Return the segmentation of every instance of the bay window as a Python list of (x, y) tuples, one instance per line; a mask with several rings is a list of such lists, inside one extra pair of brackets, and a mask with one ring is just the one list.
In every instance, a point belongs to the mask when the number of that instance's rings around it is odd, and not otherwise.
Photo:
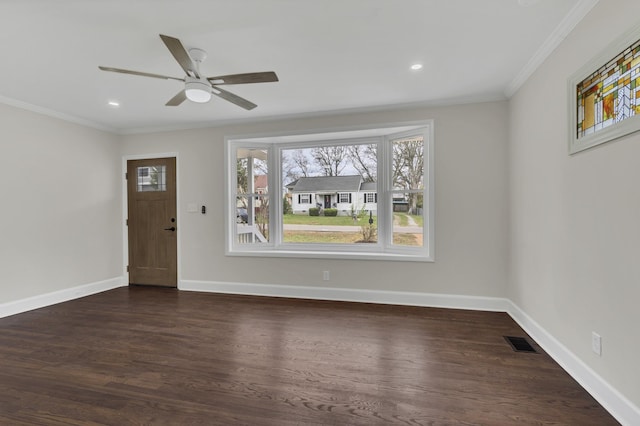
[[(227, 255), (408, 260), (433, 261), (434, 242), (433, 229), (433, 122), (389, 127), (278, 136), (226, 137), (227, 194), (226, 251)], [(237, 220), (239, 210), (244, 213), (243, 220)]]

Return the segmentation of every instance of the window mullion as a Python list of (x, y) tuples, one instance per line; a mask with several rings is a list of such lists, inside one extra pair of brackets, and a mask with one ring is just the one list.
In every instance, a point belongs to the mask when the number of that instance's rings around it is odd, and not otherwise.
[(254, 178), (254, 162), (253, 157), (249, 157), (247, 163), (247, 192), (249, 196), (247, 200), (248, 204), (247, 208), (248, 218), (248, 224), (251, 226), (255, 225), (255, 210), (254, 205), (256, 200), (254, 195), (255, 191)]
[(390, 190), (391, 186), (391, 165), (392, 157), (390, 148), (390, 144), (387, 137), (383, 137), (378, 140), (378, 146), (377, 150), (378, 156), (378, 213), (378, 239), (384, 250), (391, 244), (391, 232), (388, 231), (392, 229), (393, 214), (390, 212), (391, 206), (391, 194)]
[(281, 184), (282, 180), (282, 156), (281, 150), (275, 143), (270, 145), (268, 149), (269, 167), (273, 172), (268, 174), (269, 187), (270, 211), (269, 226), (273, 231), (271, 242), (276, 248), (282, 244), (283, 228), (283, 197), (284, 199), (283, 189)]

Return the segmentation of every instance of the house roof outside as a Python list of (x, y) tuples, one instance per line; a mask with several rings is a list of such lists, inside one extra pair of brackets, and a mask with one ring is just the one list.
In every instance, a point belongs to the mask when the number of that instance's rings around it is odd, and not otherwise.
[(361, 185), (362, 177), (358, 175), (354, 175), (352, 176), (329, 176), (307, 177), (299, 178), (293, 189), (294, 193), (308, 192), (315, 193), (359, 192), (359, 190)]
[(293, 190), (293, 189), (296, 185), (298, 181), (298, 179), (295, 180), (286, 185), (285, 184), (285, 188), (290, 189), (288, 190)]
[(377, 190), (377, 183), (375, 182), (362, 182), (361, 186), (360, 187), (360, 191), (372, 192), (376, 192)]

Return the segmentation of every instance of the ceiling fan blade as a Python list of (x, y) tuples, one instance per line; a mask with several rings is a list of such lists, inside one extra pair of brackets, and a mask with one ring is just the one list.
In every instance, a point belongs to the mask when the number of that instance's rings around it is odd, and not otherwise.
[(99, 66), (98, 68), (103, 71), (114, 72), (133, 75), (163, 79), (167, 80), (169, 79), (181, 81), (184, 81), (184, 79), (168, 76), (150, 73), (122, 69), (110, 67)]
[(187, 99), (186, 94), (184, 90), (182, 90), (179, 92), (171, 99), (164, 105), (168, 106), (177, 106), (179, 105)]
[(222, 98), (239, 106), (247, 110), (250, 110), (258, 106), (257, 105), (237, 95), (214, 86), (211, 91), (212, 94)]
[(245, 84), (252, 83), (275, 82), (279, 81), (279, 80), (275, 72), (271, 71), (267, 72), (262, 72), (238, 74), (210, 77), (207, 78), (211, 83), (216, 85), (229, 84)]
[(200, 78), (197, 68), (188, 53), (179, 39), (161, 34), (159, 35), (176, 60), (180, 65), (183, 69), (187, 75), (194, 76), (197, 78)]

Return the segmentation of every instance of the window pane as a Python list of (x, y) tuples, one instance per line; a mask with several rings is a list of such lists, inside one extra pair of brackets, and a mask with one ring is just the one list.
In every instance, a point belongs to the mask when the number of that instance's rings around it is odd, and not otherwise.
[(245, 147), (236, 149), (236, 218), (235, 222), (236, 236), (236, 242), (243, 244), (261, 244), (269, 241), (269, 205), (270, 201), (268, 187), (268, 151), (263, 148), (252, 148)]
[(264, 243), (269, 241), (269, 197), (265, 196), (255, 196), (253, 197), (239, 196), (236, 203), (236, 218), (235, 222), (236, 236), (236, 241), (242, 244)]
[(409, 190), (424, 189), (424, 144), (423, 135), (419, 136), (393, 140), (393, 152), (392, 169), (393, 189)]
[[(393, 193), (393, 245), (421, 247), (424, 245), (423, 237), (424, 233), (423, 204), (423, 193)], [(411, 210), (411, 205), (415, 205), (415, 210)]]
[[(377, 241), (377, 202), (376, 198), (377, 186), (377, 144), (353, 144), (351, 145), (320, 145), (315, 147), (286, 149), (282, 150), (282, 168), (283, 186), (286, 190), (283, 212), (283, 242), (311, 244), (350, 244)], [(374, 223), (369, 225), (369, 215)], [(371, 195), (367, 201), (367, 194)]]
[[(267, 184), (268, 176), (267, 163), (268, 157), (267, 150), (263, 149), (239, 148), (236, 152), (236, 190), (237, 194), (262, 193), (267, 193)], [(249, 179), (250, 173), (254, 179)], [(251, 184), (253, 181), (253, 187)]]
[(137, 192), (158, 191), (166, 191), (166, 165), (159, 165), (157, 166), (146, 166), (137, 168)]

